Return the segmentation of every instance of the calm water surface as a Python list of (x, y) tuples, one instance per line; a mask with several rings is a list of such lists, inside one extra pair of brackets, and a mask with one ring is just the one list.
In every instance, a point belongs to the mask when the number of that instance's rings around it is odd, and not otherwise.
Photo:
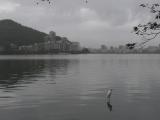
[[(0, 56), (0, 119), (3, 120), (160, 120), (160, 55), (52, 55), (45, 55), (43, 56)], [(110, 104), (107, 104), (105, 97), (105, 89), (112, 88), (113, 92)]]

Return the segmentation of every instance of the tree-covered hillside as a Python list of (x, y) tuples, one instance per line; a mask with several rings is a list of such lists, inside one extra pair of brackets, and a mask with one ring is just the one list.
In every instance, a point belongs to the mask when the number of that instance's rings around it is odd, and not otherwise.
[(36, 43), (43, 42), (44, 40), (44, 36), (45, 38), (46, 34), (41, 32), (28, 27), (22, 25), (12, 20), (7, 19), (5, 20), (0, 20), (0, 45), (3, 46), (7, 46), (11, 44), (14, 44), (18, 46), (23, 45), (28, 45)]

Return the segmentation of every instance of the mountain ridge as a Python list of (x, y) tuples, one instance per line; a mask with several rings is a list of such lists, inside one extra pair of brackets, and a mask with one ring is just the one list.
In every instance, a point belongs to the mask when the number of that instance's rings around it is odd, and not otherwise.
[(43, 32), (41, 32), (30, 27), (25, 26), (13, 20), (9, 19), (2, 19), (4, 20), (0, 20), (0, 45), (4, 47), (4, 46), (8, 46), (10, 44), (14, 44), (18, 46), (25, 45), (30, 45), (35, 43), (39, 43), (44, 41), (44, 38), (47, 34)]

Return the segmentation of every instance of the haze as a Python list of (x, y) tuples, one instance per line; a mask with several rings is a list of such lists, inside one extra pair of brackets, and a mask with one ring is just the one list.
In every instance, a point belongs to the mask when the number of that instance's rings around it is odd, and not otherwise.
[[(135, 41), (139, 40), (140, 38), (135, 36), (132, 32), (132, 27), (141, 23), (148, 21), (151, 17), (149, 12), (139, 7), (139, 4), (146, 3), (156, 2), (159, 0), (99, 0), (88, 0), (88, 3), (86, 5), (85, 0), (54, 0), (51, 6), (46, 2), (40, 2), (37, 6), (36, 2), (37, 0), (0, 0), (0, 19), (12, 19), (22, 24), (36, 29), (47, 33), (52, 30), (56, 32), (59, 35), (68, 37), (72, 41), (79, 41), (83, 46), (90, 47), (98, 47), (102, 44), (110, 45), (117, 46), (115, 45), (125, 44), (126, 42)], [(158, 40), (154, 40), (156, 41), (150, 42), (150, 44), (157, 44)]]

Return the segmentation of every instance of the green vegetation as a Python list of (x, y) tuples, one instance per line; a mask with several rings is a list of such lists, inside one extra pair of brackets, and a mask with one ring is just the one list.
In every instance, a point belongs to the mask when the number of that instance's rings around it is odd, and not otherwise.
[(78, 42), (72, 42), (67, 39), (67, 37), (56, 36), (56, 32), (52, 31), (48, 34), (38, 31), (28, 27), (22, 25), (12, 20), (7, 19), (5, 20), (0, 20), (0, 54), (48, 54), (53, 53), (51, 54), (58, 53), (81, 53), (80, 43)]
[(35, 43), (39, 43), (44, 41), (44, 38), (47, 34), (41, 32), (28, 27), (22, 25), (13, 21), (14, 20), (10, 20), (6, 19), (7, 20), (1, 20), (0, 23), (0, 46), (3, 47), (8, 48), (11, 44), (17, 46), (26, 45), (30, 45)]

